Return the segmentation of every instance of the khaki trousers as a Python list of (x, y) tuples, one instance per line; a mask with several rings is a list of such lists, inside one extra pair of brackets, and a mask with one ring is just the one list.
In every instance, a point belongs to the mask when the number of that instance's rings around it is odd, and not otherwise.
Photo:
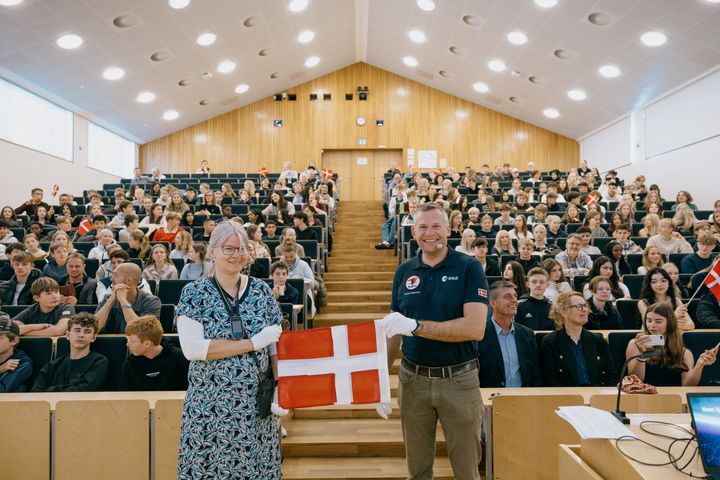
[(402, 428), (410, 479), (424, 480), (433, 478), (433, 467), (436, 450), (436, 427), (439, 420), (443, 430), (455, 480), (476, 480), (480, 478), (478, 467), (481, 457), (481, 400), (477, 369), (449, 378), (430, 378), (422, 376), (402, 365), (399, 372), (399, 384), (398, 397)]

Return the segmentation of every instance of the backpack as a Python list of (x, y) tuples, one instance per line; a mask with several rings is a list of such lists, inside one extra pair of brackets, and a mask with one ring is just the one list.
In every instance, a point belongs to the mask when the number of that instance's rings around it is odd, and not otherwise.
[(316, 299), (317, 305), (322, 307), (327, 305), (327, 291), (324, 280), (317, 272), (314, 272), (314, 278), (318, 285), (316, 295)]

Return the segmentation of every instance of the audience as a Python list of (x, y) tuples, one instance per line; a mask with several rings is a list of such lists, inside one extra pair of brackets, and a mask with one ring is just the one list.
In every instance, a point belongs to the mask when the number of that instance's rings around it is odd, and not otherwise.
[(197, 242), (191, 246), (189, 253), (189, 258), (182, 270), (180, 276), (180, 280), (195, 280), (209, 276), (211, 271), (212, 263), (206, 260), (207, 252), (207, 247), (205, 243)]
[(116, 268), (112, 277), (112, 293), (100, 302), (95, 313), (101, 333), (105, 334), (109, 333), (122, 334), (127, 324), (140, 316), (149, 315), (160, 316), (161, 300), (156, 296), (138, 288), (141, 277), (141, 269), (133, 263), (122, 263)]
[(647, 244), (646, 248), (657, 247), (663, 255), (668, 255), (675, 253), (693, 253), (692, 248), (686, 239), (679, 233), (674, 231), (672, 220), (665, 218), (660, 221), (658, 233), (649, 238)]
[(669, 274), (666, 270), (660, 267), (656, 267), (649, 270), (645, 275), (641, 289), (638, 305), (638, 310), (641, 317), (644, 317), (646, 312), (651, 305), (659, 303), (666, 303), (670, 304), (675, 313), (676, 321), (680, 330), (684, 331), (691, 330), (695, 328), (694, 322), (688, 313), (688, 306), (683, 304), (678, 292), (676, 290)]
[(602, 276), (594, 276), (587, 286), (589, 294), (588, 301), (590, 309), (586, 328), (590, 330), (601, 330), (624, 329), (624, 323), (622, 318), (617, 310), (612, 304), (613, 296), (613, 285), (609, 277)]
[(12, 321), (6, 313), (0, 311), (0, 393), (20, 392), (26, 391), (28, 382), (31, 377), (33, 370), (33, 361), (24, 351), (18, 348), (20, 337), (19, 325)]
[(97, 284), (97, 279), (89, 278), (85, 272), (85, 259), (83, 255), (79, 253), (73, 253), (68, 258), (66, 265), (68, 275), (63, 285), (60, 290), (62, 296), (61, 301), (68, 303), (72, 305), (79, 304), (97, 304), (97, 298), (96, 294)]
[[(631, 297), (629, 289), (620, 279), (613, 263), (611, 259), (605, 256), (600, 256), (593, 262), (591, 270), (588, 273), (588, 280), (590, 281), (595, 278), (599, 277), (607, 279), (611, 286), (611, 295), (609, 299), (612, 303), (619, 299)], [(583, 295), (588, 300), (592, 294), (588, 282), (583, 287)]]
[(146, 262), (144, 270), (142, 272), (142, 277), (146, 279), (155, 281), (171, 279), (171, 280), (178, 279), (178, 273), (175, 265), (170, 258), (168, 248), (163, 244), (156, 244), (151, 248), (151, 253)]
[(710, 266), (713, 262), (713, 257), (712, 253), (716, 246), (717, 242), (711, 233), (704, 233), (697, 237), (696, 243), (697, 247), (697, 251), (684, 257), (681, 262), (681, 273), (696, 273)]
[(31, 290), (35, 303), (22, 311), (13, 320), (18, 324), (21, 336), (60, 336), (66, 333), (68, 319), (75, 314), (75, 309), (71, 304), (61, 301), (58, 282), (48, 277), (42, 277), (33, 283)]
[(549, 276), (547, 270), (537, 267), (531, 269), (527, 275), (527, 281), (529, 289), (528, 293), (520, 298), (517, 308), (516, 322), (534, 330), (550, 330), (554, 329), (554, 322), (550, 319), (549, 314), (552, 303), (545, 295), (548, 285)]
[(571, 279), (578, 275), (586, 275), (592, 267), (592, 261), (590, 256), (580, 251), (582, 241), (579, 235), (575, 234), (571, 234), (567, 239), (566, 244), (566, 250), (556, 255), (555, 260), (562, 266), (563, 274)]
[(289, 269), (287, 264), (282, 261), (276, 261), (270, 267), (270, 274), (273, 281), (273, 288), (272, 286), (273, 295), (278, 302), (279, 303), (301, 304), (303, 303), (300, 292), (296, 288), (286, 283), (289, 276)]
[(34, 262), (32, 256), (28, 253), (22, 252), (14, 254), (10, 263), (14, 273), (10, 279), (0, 283), (0, 305), (30, 305), (32, 302), (32, 295), (31, 288), (33, 283), (42, 276), (42, 272), (34, 267)]

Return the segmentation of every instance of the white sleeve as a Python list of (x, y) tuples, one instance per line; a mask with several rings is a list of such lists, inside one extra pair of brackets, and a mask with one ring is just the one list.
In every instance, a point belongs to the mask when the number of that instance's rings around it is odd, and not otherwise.
[(206, 360), (211, 339), (205, 339), (203, 327), (201, 323), (184, 315), (177, 317), (177, 326), (181, 348), (185, 357), (189, 360)]

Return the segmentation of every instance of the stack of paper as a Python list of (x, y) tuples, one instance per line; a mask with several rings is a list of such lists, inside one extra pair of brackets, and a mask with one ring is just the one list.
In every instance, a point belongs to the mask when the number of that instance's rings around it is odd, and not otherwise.
[(624, 425), (615, 418), (610, 412), (586, 406), (564, 406), (559, 408), (556, 412), (559, 416), (570, 423), (578, 433), (582, 439), (616, 439), (622, 437), (631, 437), (636, 438), (634, 434)]

